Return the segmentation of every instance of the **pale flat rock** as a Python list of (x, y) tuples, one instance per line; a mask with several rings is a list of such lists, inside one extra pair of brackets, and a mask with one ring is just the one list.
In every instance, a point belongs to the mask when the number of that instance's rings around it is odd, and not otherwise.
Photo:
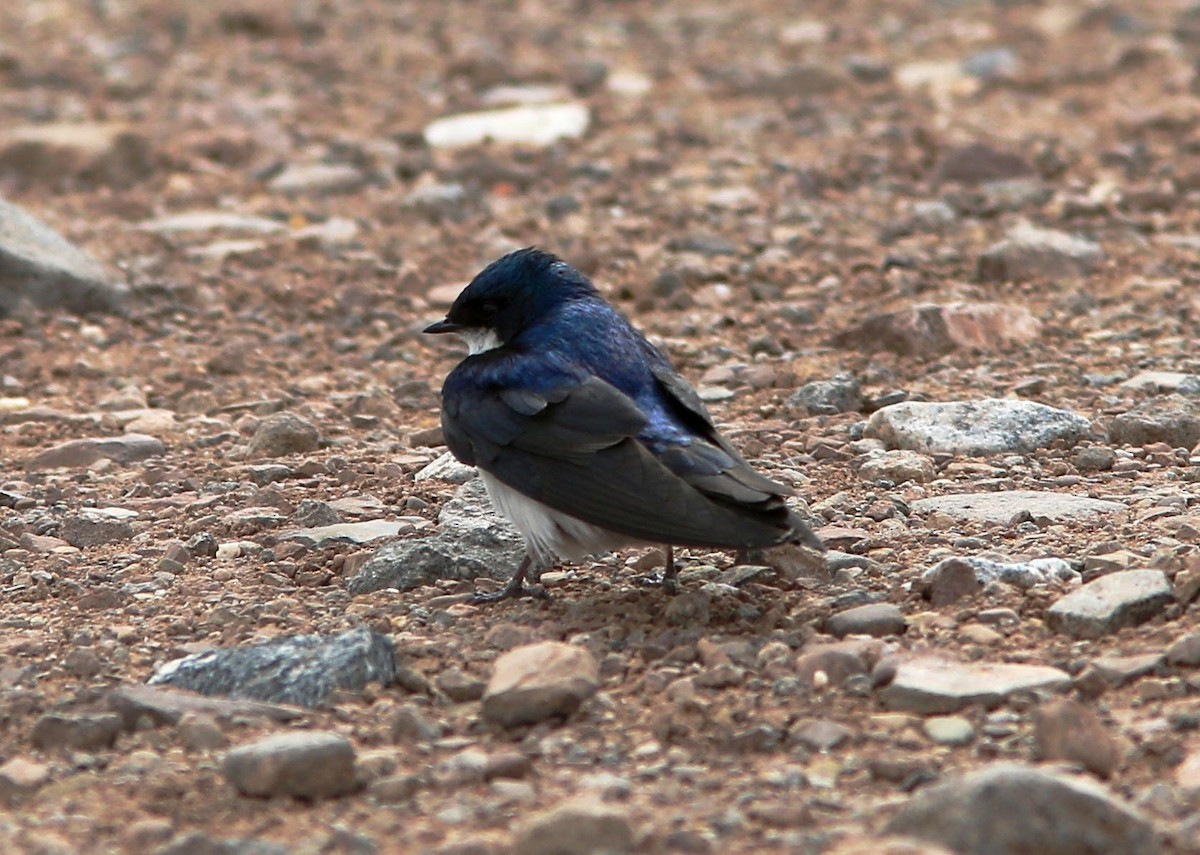
[(1080, 496), (1048, 492), (1015, 490), (1002, 492), (953, 494), (914, 500), (910, 509), (919, 514), (938, 512), (963, 520), (1006, 525), (1018, 514), (1026, 512), (1035, 520), (1042, 519), (1059, 522), (1127, 511), (1123, 503)]
[(860, 323), (834, 337), (833, 342), (837, 346), (867, 351), (887, 350), (903, 355), (931, 357), (948, 353), (958, 349), (988, 351), (1001, 350), (1035, 341), (1041, 334), (1043, 323), (1024, 306), (996, 303), (921, 304), (906, 310), (868, 316)]
[(929, 456), (908, 450), (893, 450), (891, 451), (877, 451), (869, 455), (858, 471), (859, 476), (867, 481), (873, 482), (886, 480), (899, 485), (910, 481), (917, 484), (927, 483), (936, 477), (936, 469), (933, 460)]
[(291, 196), (308, 195), (318, 196), (351, 193), (360, 189), (366, 184), (367, 176), (355, 166), (346, 163), (336, 164), (317, 163), (315, 164), (293, 164), (288, 166), (280, 173), (269, 181), (268, 187), (271, 191)]
[(989, 708), (997, 707), (1010, 695), (1016, 692), (1038, 690), (1054, 692), (1066, 690), (1071, 684), (1071, 677), (1062, 670), (1047, 666), (998, 663), (968, 663), (930, 657), (907, 660), (898, 665), (894, 679), (879, 695), (888, 709), (921, 714), (949, 714), (976, 704)]
[(1091, 421), (1078, 414), (1030, 401), (1011, 399), (983, 399), (976, 401), (941, 402), (904, 402), (884, 407), (872, 415), (865, 430), (865, 436), (882, 440), (888, 447), (931, 453), (982, 455), (1029, 452), (1060, 442), (1073, 444), (1091, 435)]
[(127, 730), (134, 731), (139, 719), (145, 717), (158, 724), (176, 724), (187, 714), (199, 714), (228, 718), (237, 717), (262, 718), (279, 722), (292, 721), (309, 714), (301, 707), (246, 700), (234, 700), (208, 697), (192, 692), (161, 686), (140, 686), (130, 685), (113, 689), (106, 697), (108, 707), (123, 718)]
[(516, 830), (514, 851), (526, 855), (621, 855), (634, 852), (634, 830), (628, 818), (628, 811), (617, 805), (606, 803), (594, 798), (583, 797), (554, 807), (525, 819)]
[(0, 173), (15, 177), (19, 183), (57, 185), (66, 178), (78, 178), (86, 182), (125, 187), (151, 173), (155, 167), (152, 147), (146, 136), (123, 122), (58, 122), (15, 127), (0, 135)]
[(235, 213), (231, 211), (191, 211), (160, 217), (142, 222), (135, 226), (138, 230), (161, 234), (175, 234), (221, 232), (238, 234), (265, 235), (277, 234), (287, 231), (287, 226), (283, 223), (267, 218)]
[(1021, 764), (996, 763), (919, 791), (886, 826), (886, 831), (930, 840), (963, 855), (1160, 855), (1161, 850), (1155, 830), (1147, 819), (1100, 784), (1085, 779)]
[(526, 105), (511, 108), (460, 114), (435, 120), (425, 128), (424, 135), (427, 144), (434, 148), (457, 147), (476, 145), (489, 140), (499, 143), (547, 146), (561, 139), (579, 137), (585, 133), (590, 123), (590, 112), (584, 104), (569, 103)]
[(978, 258), (978, 274), (984, 281), (997, 281), (1079, 277), (1095, 272), (1104, 260), (1105, 254), (1100, 244), (1086, 238), (1055, 230), (1036, 227), (1026, 221), (1013, 226), (1004, 239), (993, 245)]
[(81, 313), (97, 311), (111, 312), (119, 309), (128, 296), (129, 287), (117, 281), (101, 263), (65, 239), (46, 224), (23, 209), (0, 199), (0, 316), (10, 315), (23, 300), (38, 306)]
[(1178, 392), (1183, 394), (1194, 395), (1200, 394), (1200, 375), (1165, 371), (1142, 371), (1119, 384), (1121, 388), (1152, 393), (1165, 393)]
[(334, 797), (348, 793), (358, 787), (354, 768), (355, 754), (353, 744), (343, 735), (330, 732), (299, 732), (274, 735), (231, 750), (225, 757), (222, 768), (223, 776), (242, 794), (261, 797), (284, 795), (307, 799)]
[(450, 452), (446, 452), (414, 474), (414, 481), (438, 480), (456, 484), (464, 484), (476, 477), (476, 468), (459, 462)]
[(394, 537), (401, 531), (412, 528), (411, 524), (401, 520), (384, 520), (380, 519), (353, 523), (343, 523), (286, 531), (279, 534), (280, 539), (302, 541), (314, 544), (319, 544), (335, 540), (347, 540), (357, 543), (367, 543), (378, 539)]
[(55, 468), (84, 468), (102, 459), (110, 459), (123, 464), (135, 463), (165, 454), (165, 447), (159, 439), (144, 434), (129, 433), (119, 437), (78, 439), (65, 442), (42, 451), (26, 462), (26, 469), (33, 471)]
[(1046, 613), (1046, 624), (1053, 630), (1078, 638), (1098, 638), (1128, 626), (1140, 624), (1160, 614), (1174, 599), (1171, 583), (1162, 571), (1149, 569), (1136, 569), (1111, 573), (1094, 580), (1058, 600)]
[(523, 646), (509, 651), (496, 660), (482, 700), (482, 711), (484, 718), (504, 726), (534, 723), (550, 718), (568, 716), (597, 691), (599, 684), (599, 666), (593, 655), (584, 648), (559, 642), (548, 641)]

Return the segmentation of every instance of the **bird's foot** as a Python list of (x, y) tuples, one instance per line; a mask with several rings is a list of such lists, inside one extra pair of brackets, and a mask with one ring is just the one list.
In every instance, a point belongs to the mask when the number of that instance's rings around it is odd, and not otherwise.
[(464, 602), (470, 605), (479, 605), (496, 603), (506, 600), (526, 597), (536, 599), (551, 600), (550, 594), (541, 586), (529, 586), (521, 584), (515, 586), (507, 585), (498, 591), (486, 593), (477, 592)]
[(525, 584), (526, 577), (531, 569), (532, 562), (531, 558), (527, 556), (518, 569), (502, 589), (488, 593), (475, 593), (466, 602), (472, 605), (478, 605), (494, 603), (509, 599), (525, 597), (548, 600), (550, 596), (542, 586), (538, 585), (530, 586)]
[(643, 586), (660, 588), (669, 595), (673, 596), (679, 593), (681, 589), (677, 577), (673, 574), (669, 575), (663, 572), (656, 572), (643, 576), (637, 577), (637, 582)]

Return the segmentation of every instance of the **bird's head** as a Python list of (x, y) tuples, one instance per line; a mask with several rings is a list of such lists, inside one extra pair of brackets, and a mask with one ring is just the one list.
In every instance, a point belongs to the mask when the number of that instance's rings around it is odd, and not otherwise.
[(445, 319), (426, 327), (425, 333), (457, 333), (466, 340), (472, 355), (490, 350), (508, 343), (567, 301), (597, 295), (596, 289), (584, 275), (552, 254), (532, 247), (510, 253), (491, 263), (473, 279), (455, 300)]

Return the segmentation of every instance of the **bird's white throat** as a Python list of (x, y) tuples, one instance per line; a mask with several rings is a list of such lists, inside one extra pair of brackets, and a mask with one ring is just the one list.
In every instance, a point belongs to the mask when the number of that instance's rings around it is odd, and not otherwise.
[(477, 355), (500, 347), (502, 343), (496, 331), (490, 328), (465, 328), (458, 333), (468, 345), (469, 355)]

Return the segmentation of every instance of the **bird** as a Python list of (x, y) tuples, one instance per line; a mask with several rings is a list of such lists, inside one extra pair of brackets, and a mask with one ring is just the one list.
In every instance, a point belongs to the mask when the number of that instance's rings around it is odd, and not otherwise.
[(669, 594), (679, 592), (674, 546), (747, 550), (797, 542), (823, 551), (822, 542), (784, 501), (793, 491), (755, 471), (718, 430), (696, 390), (673, 368), (667, 357), (606, 301), (587, 276), (550, 252), (528, 246), (489, 263), (457, 296), (444, 319), (425, 327), (426, 334), (458, 334), (466, 343), (469, 353), (446, 377), (441, 394), (441, 422), (447, 449), (462, 463), (476, 467), (495, 509), (521, 532), (526, 556), (502, 590), (475, 594), (468, 602), (483, 604), (520, 596), (546, 596), (542, 590), (525, 584), (558, 559), (570, 560), (635, 544), (664, 544), (667, 557), (660, 583)]

